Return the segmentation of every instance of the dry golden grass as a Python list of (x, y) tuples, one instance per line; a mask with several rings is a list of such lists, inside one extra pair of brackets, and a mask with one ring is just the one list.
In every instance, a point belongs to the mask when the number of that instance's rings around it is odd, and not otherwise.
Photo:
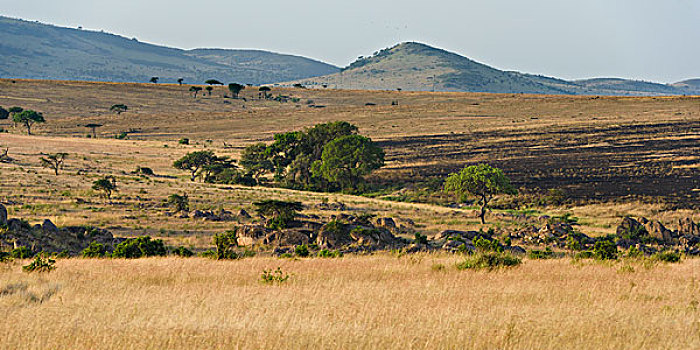
[[(226, 262), (198, 259), (88, 260), (59, 260), (56, 271), (46, 274), (23, 274), (18, 263), (0, 266), (0, 288), (25, 283), (27, 290), (0, 295), (2, 349), (96, 348), (111, 349), (215, 348), (220, 349), (284, 348), (415, 349), (687, 349), (700, 347), (700, 323), (698, 306), (700, 260), (687, 260), (680, 264), (646, 267), (640, 264), (573, 263), (569, 260), (526, 261), (518, 268), (492, 272), (457, 271), (454, 265), (459, 257), (426, 255), (404, 256), (379, 255), (336, 259), (283, 260), (270, 258), (255, 258)], [(293, 276), (282, 285), (265, 285), (259, 281), (262, 270), (279, 267)], [(434, 265), (443, 264), (446, 269), (438, 271)]]

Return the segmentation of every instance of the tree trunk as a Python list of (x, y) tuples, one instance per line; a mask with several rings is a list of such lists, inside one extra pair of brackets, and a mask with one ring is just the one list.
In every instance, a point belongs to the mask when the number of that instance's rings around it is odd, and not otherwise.
[(487, 223), (485, 221), (485, 220), (487, 201), (485, 194), (483, 197), (482, 195), (482, 200), (481, 211), (479, 216), (481, 220), (482, 225)]
[(31, 124), (27, 123), (25, 124), (26, 126), (28, 131), (28, 135), (31, 135)]

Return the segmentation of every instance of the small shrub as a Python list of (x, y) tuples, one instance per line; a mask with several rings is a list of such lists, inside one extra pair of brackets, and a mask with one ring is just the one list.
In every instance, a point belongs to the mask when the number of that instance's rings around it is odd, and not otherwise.
[(491, 270), (499, 268), (510, 267), (516, 266), (522, 263), (521, 259), (507, 253), (491, 252), (482, 252), (466, 257), (463, 262), (457, 264), (457, 268), (461, 270), (468, 269), (487, 269)]
[(482, 237), (480, 237), (473, 241), (473, 244), (476, 249), (481, 252), (503, 252), (503, 247), (499, 244), (497, 240), (493, 239), (493, 240)]
[(301, 257), (308, 257), (310, 254), (309, 250), (307, 245), (297, 245), (295, 248), (295, 255)]
[(643, 257), (644, 254), (640, 250), (635, 247), (631, 247), (628, 251), (626, 255), (627, 258), (638, 258)]
[(141, 237), (128, 239), (116, 246), (112, 255), (114, 258), (126, 258), (130, 259), (137, 258), (155, 256), (164, 256), (167, 254), (167, 250), (162, 240), (158, 239), (153, 241), (150, 236), (145, 236)]
[(178, 144), (184, 145), (188, 145), (190, 144), (190, 140), (187, 138), (181, 138), (178, 142)]
[(446, 270), (446, 266), (443, 264), (436, 263), (431, 266), (431, 269), (436, 272), (441, 272)]
[(126, 139), (128, 135), (128, 133), (126, 132), (122, 132), (114, 137), (116, 138), (114, 139), (122, 140)]
[(550, 259), (555, 258), (555, 255), (553, 251), (548, 247), (543, 251), (541, 250), (532, 250), (528, 252), (528, 258), (535, 260), (542, 259)]
[(12, 253), (8, 252), (0, 251), (0, 262), (4, 262), (9, 261), (12, 259), (11, 254)]
[(107, 250), (104, 245), (96, 242), (91, 242), (90, 245), (81, 252), (82, 257), (87, 258), (99, 258), (103, 257), (107, 254)]
[(343, 253), (337, 250), (333, 250), (333, 251), (326, 249), (321, 249), (317, 254), (318, 257), (323, 258), (338, 258), (343, 256)]
[(205, 251), (204, 251), (199, 254), (199, 257), (212, 259), (216, 259), (217, 258), (217, 254), (215, 250), (210, 249)]
[(22, 267), (23, 271), (30, 273), (33, 272), (49, 272), (55, 268), (55, 260), (49, 258), (45, 258), (42, 254), (38, 254), (32, 262), (28, 265)]
[(575, 260), (584, 259), (591, 259), (595, 256), (594, 255), (593, 251), (588, 250), (586, 251), (582, 251), (575, 254), (574, 257)]
[(194, 256), (194, 252), (193, 252), (189, 249), (183, 246), (179, 246), (181, 247), (178, 247), (173, 250), (173, 254), (180, 257), (190, 257)]
[(11, 251), (10, 256), (14, 259), (23, 259), (30, 258), (34, 256), (34, 253), (28, 248), (24, 246), (19, 246), (21, 247), (16, 248)]
[(617, 247), (612, 240), (605, 239), (601, 239), (595, 243), (594, 247), (593, 252), (595, 259), (600, 260), (616, 260), (618, 257), (617, 251)]
[(414, 243), (416, 244), (427, 245), (428, 243), (428, 239), (426, 235), (423, 235), (417, 232), (414, 237)]
[(283, 272), (279, 266), (275, 271), (272, 270), (263, 270), (261, 277), (261, 282), (267, 284), (276, 284), (274, 283), (280, 284), (285, 282), (289, 280), (290, 276), (289, 274)]
[(653, 255), (652, 254), (652, 259), (658, 261), (668, 263), (676, 263), (680, 262), (681, 258), (681, 254), (675, 252), (668, 251), (664, 252), (660, 252)]
[(216, 247), (216, 260), (233, 259), (238, 259), (239, 257), (237, 253), (232, 249), (238, 246), (237, 241), (237, 236), (235, 231), (227, 231), (227, 232), (215, 235), (213, 238), (213, 242)]

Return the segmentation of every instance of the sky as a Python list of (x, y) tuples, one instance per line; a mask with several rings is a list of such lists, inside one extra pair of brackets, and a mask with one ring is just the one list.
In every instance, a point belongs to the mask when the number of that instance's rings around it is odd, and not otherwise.
[(186, 1), (170, 0), (0, 0), (0, 15), (64, 26), (105, 31), (151, 43), (187, 49), (205, 47), (212, 48), (259, 49), (305, 56), (340, 66), (346, 66), (357, 58), (404, 41), (416, 41), (457, 53), (497, 68), (571, 79), (614, 77), (669, 83), (691, 78), (700, 78), (700, 0), (419, 0), (286, 0), (249, 1), (221, 0)]

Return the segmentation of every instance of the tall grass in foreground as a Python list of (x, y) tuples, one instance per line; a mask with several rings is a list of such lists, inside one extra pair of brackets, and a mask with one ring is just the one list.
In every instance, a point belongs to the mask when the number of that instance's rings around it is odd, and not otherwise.
[[(572, 263), (571, 259), (527, 260), (515, 269), (481, 270), (459, 270), (455, 267), (464, 257), (432, 255), (403, 256), (379, 255), (336, 259), (279, 259), (258, 257), (232, 261), (216, 261), (207, 259), (155, 258), (136, 260), (110, 259), (58, 259), (55, 270), (48, 274), (26, 274), (20, 267), (29, 261), (0, 264), (0, 349), (34, 348), (115, 349), (211, 348), (216, 349), (292, 348), (417, 349), (683, 349), (700, 348), (700, 282), (700, 260), (685, 260), (678, 264), (646, 265), (632, 261), (603, 263), (583, 260)], [(279, 268), (294, 277), (284, 283), (267, 284), (260, 281), (262, 271)], [(619, 269), (625, 263), (634, 268)]]

